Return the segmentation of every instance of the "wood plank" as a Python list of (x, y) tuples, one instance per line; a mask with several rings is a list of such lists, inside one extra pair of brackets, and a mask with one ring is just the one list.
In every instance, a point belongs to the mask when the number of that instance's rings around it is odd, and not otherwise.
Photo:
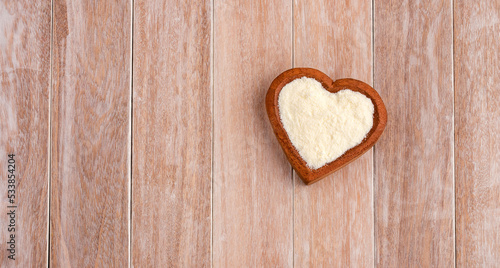
[(374, 85), (379, 91), (386, 104), (388, 112), (388, 125), (375, 150), (375, 221), (376, 265), (382, 267), (452, 267), (454, 263), (454, 234), (453, 121), (452, 38), (452, 19), (451, 0), (436, 0), (431, 4), (421, 1), (375, 1), (374, 12), (374, 49)]
[(211, 50), (211, 1), (182, 1), (166, 0), (144, 1), (134, 2), (134, 26), (133, 133), (132, 210), (132, 264), (136, 267), (209, 267), (211, 260), (211, 193), (212, 121)]
[(86, 267), (91, 266), (124, 267), (128, 266), (128, 254), (129, 182), (129, 137), (131, 30), (131, 16), (130, 3), (126, 1), (103, 1), (98, 3), (83, 1), (70, 1), (59, 0), (53, 2), (54, 23), (53, 54), (52, 133), (52, 140), (50, 244), (50, 266), (58, 267), (63, 266)]
[[(50, 0), (40, 1), (35, 6), (28, 1), (0, 1), (0, 8), (0, 156), (1, 199), (0, 220), (0, 237), (2, 241), (0, 248), (0, 267), (43, 267), (47, 265), (47, 239), (48, 227), (47, 223), (48, 205), (47, 191), (48, 187), (48, 156), (49, 96), (50, 70), (50, 31), (51, 9)], [(14, 234), (15, 245), (14, 260), (9, 259), (11, 244), (6, 244)], [(9, 154), (15, 154), (15, 167), (8, 167)], [(14, 188), (9, 187), (8, 175), (15, 175)], [(15, 210), (15, 223), (11, 222), (10, 216), (11, 210)], [(15, 196), (13, 204), (9, 202), (8, 194)], [(16, 204), (17, 208), (6, 208)], [(13, 173), (8, 173), (9, 169), (14, 169)], [(16, 190), (9, 194), (7, 190)]]
[(292, 198), (293, 190), (292, 186), (291, 169), (273, 133), (266, 114), (264, 102), (266, 93), (272, 81), (278, 74), (291, 67), (292, 50), (291, 41), (291, 1), (280, 0), (242, 1), (234, 1), (216, 0), (214, 10), (214, 147), (213, 220), (213, 267), (292, 267), (292, 231)]
[[(372, 150), (368, 150), (362, 157), (328, 177), (310, 186), (305, 186), (295, 174), (295, 218), (294, 239), (295, 265), (299, 267), (368, 267), (373, 266), (373, 211)], [(294, 1), (294, 60), (294, 67), (312, 67), (323, 71), (334, 80), (348, 77), (358, 79), (370, 84), (372, 83), (372, 53), (371, 0), (334, 1), (320, 0), (306, 1)]]
[(457, 267), (496, 267), (500, 262), (500, 119), (500, 80), (499, 76), (500, 72), (500, 1), (483, 1), (475, 2), (456, 0), (454, 7), (455, 25), (454, 29), (455, 65), (455, 126), (456, 214), (456, 239)]

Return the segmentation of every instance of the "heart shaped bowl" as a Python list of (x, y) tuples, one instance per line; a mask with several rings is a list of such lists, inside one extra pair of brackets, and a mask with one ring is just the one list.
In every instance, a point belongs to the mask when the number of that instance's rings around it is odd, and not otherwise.
[[(267, 93), (265, 103), (268, 116), (274, 132), (288, 160), (299, 176), (303, 180), (305, 184), (311, 184), (338, 170), (359, 157), (371, 148), (380, 137), (387, 123), (387, 112), (384, 104), (378, 93), (369, 85), (361, 81), (348, 78), (334, 81), (324, 73), (318, 70), (310, 68), (293, 68), (282, 73), (274, 79)], [(373, 126), (361, 143), (347, 151), (337, 159), (317, 169), (311, 169), (307, 165), (291, 142), (288, 135), (281, 122), (278, 104), (278, 100), (280, 92), (285, 85), (294, 80), (303, 77), (312, 78), (320, 82), (325, 89), (332, 93), (345, 89), (349, 89), (353, 91), (359, 92), (371, 99), (374, 105)]]

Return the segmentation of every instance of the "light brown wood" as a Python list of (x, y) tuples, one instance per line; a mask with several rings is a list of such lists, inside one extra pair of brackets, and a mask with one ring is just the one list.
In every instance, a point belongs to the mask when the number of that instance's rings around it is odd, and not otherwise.
[(214, 157), (213, 212), (213, 267), (291, 267), (293, 262), (292, 182), (291, 169), (274, 136), (265, 111), (264, 100), (268, 88), (274, 78), (283, 71), (291, 67), (292, 50), (291, 37), (291, 1), (280, 0), (244, 1), (222, 1), (216, 0), (214, 11)]
[(451, 1), (445, 0), (435, 1), (431, 4), (418, 1), (397, 2), (377, 0), (374, 7), (375, 32), (374, 37), (375, 46), (374, 85), (386, 103), (389, 120), (384, 134), (379, 140), (375, 149), (375, 219), (376, 265), (380, 267), (454, 267), (454, 244), (453, 133), (453, 91), (452, 68), (452, 16)]
[(131, 46), (131, 16), (130, 3), (126, 1), (103, 1), (97, 2), (56, 0), (53, 4), (54, 23), (53, 52), (52, 129), (51, 203), (50, 232), (50, 267), (87, 267), (91, 266), (118, 267), (127, 267), (128, 263), (129, 173), (130, 166), (129, 153), (130, 68)]
[[(53, 52), (51, 57), (51, 1), (18, 1), (0, 1), (0, 179), (3, 200), (0, 204), (0, 267), (129, 267), (305, 267), (453, 267), (474, 267), (495, 267), (500, 261), (500, 120), (500, 68), (500, 1), (424, 1), (318, 0), (200, 1), (134, 0), (134, 19), (131, 1), (53, 1)], [(307, 187), (292, 170), (274, 136), (263, 103), (267, 89), (277, 74), (293, 67), (319, 68), (334, 80), (349, 77), (372, 84), (386, 104), (389, 121), (375, 148), (320, 182)], [(7, 260), (7, 153), (15, 153), (17, 182), (16, 261)], [(131, 38), (134, 37), (134, 66), (131, 70)], [(50, 221), (48, 211), (48, 190), (51, 194)], [(132, 18), (136, 25), (132, 35)], [(131, 93), (131, 72), (134, 85)]]
[[(373, 210), (372, 187), (372, 149), (355, 161), (319, 182), (307, 187), (295, 175), (294, 250), (295, 266), (300, 267), (373, 267)], [(372, 80), (371, 13), (371, 1), (365, 0), (339, 1), (315, 0), (311, 1), (297, 0), (294, 4), (294, 37), (295, 57), (294, 67), (311, 67), (322, 70), (334, 80), (347, 77), (361, 80), (370, 84)]]
[[(383, 131), (387, 122), (387, 115), (385, 105), (377, 92), (369, 85), (361, 81), (353, 79), (339, 79), (334, 81), (325, 74), (318, 70), (311, 68), (294, 68), (284, 72), (274, 79), (267, 93), (265, 102), (266, 108), (271, 125), (278, 140), (287, 158), (298, 176), (302, 179), (305, 184), (311, 184), (334, 172), (355, 160), (371, 148), (379, 138)], [(348, 150), (338, 158), (318, 169), (312, 169), (308, 167), (306, 162), (302, 158), (290, 140), (287, 133), (282, 124), (278, 107), (279, 95), (284, 86), (292, 81), (302, 77), (307, 77), (312, 78), (320, 82), (325, 89), (332, 93), (345, 89), (349, 89), (361, 93), (371, 100), (374, 105), (373, 122), (373, 126), (366, 136), (360, 144)]]
[(500, 115), (500, 1), (487, 1), (473, 2), (457, 0), (454, 6), (455, 25), (454, 29), (455, 91), (455, 160), (456, 187), (456, 241), (457, 267), (497, 267), (500, 261)]
[[(0, 178), (1, 182), (0, 223), (0, 267), (45, 267), (47, 263), (47, 239), (48, 227), (47, 223), (48, 205), (48, 142), (49, 110), (50, 52), (50, 1), (39, 1), (37, 5), (24, 1), (0, 1), (0, 8)], [(10, 235), (14, 235), (15, 244), (14, 261), (8, 258), (10, 254), (7, 250), (10, 246)], [(7, 192), (14, 189), (8, 186), (8, 175), (15, 175), (15, 192)], [(10, 211), (15, 209), (15, 226), (10, 226)], [(15, 166), (8, 167), (9, 154), (14, 154)], [(9, 202), (8, 194), (15, 195), (14, 204)], [(7, 208), (15, 204), (16, 208)], [(8, 169), (14, 170), (11, 174)]]
[(140, 0), (134, 2), (134, 54), (133, 105), (132, 236), (132, 266), (137, 267), (210, 267), (211, 259), (211, 196), (212, 118), (211, 53), (211, 1)]

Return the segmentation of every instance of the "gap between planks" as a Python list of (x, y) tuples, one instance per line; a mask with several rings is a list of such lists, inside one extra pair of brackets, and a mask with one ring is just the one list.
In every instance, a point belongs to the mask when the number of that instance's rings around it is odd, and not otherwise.
[(452, 157), (452, 178), (453, 200), (452, 198), (453, 220), (452, 225), (453, 231), (453, 248), (454, 250), (453, 267), (456, 268), (457, 258), (456, 235), (456, 183), (455, 168), (456, 170), (455, 161), (455, 148), (456, 144), (455, 135), (455, 104), (456, 100), (455, 87), (455, 41), (454, 31), (455, 29), (454, 4), (454, 0), (450, 0), (451, 4), (451, 35), (452, 41), (451, 52), (452, 58), (451, 63), (452, 67), (451, 74), (451, 79), (452, 81), (451, 86), (453, 94), (452, 113), (452, 132), (453, 136)]
[(47, 268), (49, 267), (50, 263), (50, 229), (51, 195), (51, 169), (52, 153), (51, 149), (52, 145), (52, 119), (51, 106), (52, 100), (53, 78), (52, 72), (53, 66), (53, 31), (54, 19), (53, 4), (53, 0), (51, 0), (50, 18), (50, 30), (49, 67), (49, 77), (48, 110), (48, 141), (47, 148), (48, 152), (47, 169), (47, 180), (48, 178), (47, 185), (47, 234), (47, 248), (46, 252), (47, 256)]
[[(376, 216), (375, 193), (375, 188), (376, 164), (375, 166), (376, 160), (375, 158), (376, 156), (375, 152), (376, 148), (376, 143), (372, 148), (372, 202), (373, 224), (372, 232), (373, 240), (373, 246), (372, 250), (373, 254), (373, 267), (376, 268), (376, 241), (377, 237), (375, 236), (376, 224)], [(375, 87), (375, 53), (374, 44), (375, 46), (374, 39), (374, 23), (375, 11), (374, 13), (375, 5), (374, 0), (371, 0), (371, 39), (372, 61), (372, 85), (374, 89)]]
[(129, 57), (130, 65), (130, 74), (129, 82), (130, 86), (129, 99), (129, 146), (128, 150), (129, 158), (129, 165), (128, 174), (129, 178), (128, 205), (128, 244), (128, 268), (132, 267), (132, 259), (131, 255), (132, 251), (132, 190), (132, 163), (133, 157), (132, 153), (133, 139), (133, 79), (133, 57), (134, 51), (133, 47), (134, 37), (134, 0), (130, 0), (130, 21), (131, 19), (130, 26), (130, 59)]
[(214, 178), (214, 123), (214, 98), (215, 94), (214, 85), (214, 51), (215, 37), (214, 33), (215, 13), (215, 0), (211, 0), (211, 24), (210, 51), (210, 88), (212, 96), (211, 97), (211, 158), (210, 169), (211, 167), (210, 175), (211, 177), (210, 188), (210, 267), (213, 267), (213, 204)]

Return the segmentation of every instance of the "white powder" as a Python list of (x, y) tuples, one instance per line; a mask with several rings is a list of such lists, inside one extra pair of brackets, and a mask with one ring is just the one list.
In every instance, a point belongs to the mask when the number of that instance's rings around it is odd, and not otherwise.
[(278, 101), (280, 118), (287, 133), (293, 145), (310, 168), (317, 169), (335, 160), (351, 148), (361, 143), (373, 125), (374, 106), (371, 100), (361, 93), (346, 89), (333, 94), (327, 91), (319, 82), (311, 78), (303, 77), (294, 80), (284, 86), (279, 95)]

